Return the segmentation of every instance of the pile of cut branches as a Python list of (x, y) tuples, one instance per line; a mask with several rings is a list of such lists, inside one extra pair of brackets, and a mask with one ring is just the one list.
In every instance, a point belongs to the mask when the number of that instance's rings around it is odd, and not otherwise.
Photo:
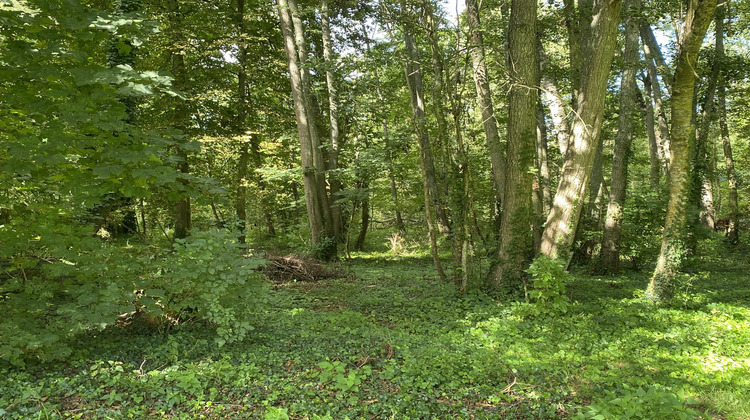
[(311, 282), (326, 279), (342, 278), (346, 277), (350, 274), (342, 267), (334, 265), (324, 265), (313, 258), (306, 256), (266, 254), (264, 258), (267, 261), (261, 270), (273, 283), (282, 284), (296, 281), (303, 282)]

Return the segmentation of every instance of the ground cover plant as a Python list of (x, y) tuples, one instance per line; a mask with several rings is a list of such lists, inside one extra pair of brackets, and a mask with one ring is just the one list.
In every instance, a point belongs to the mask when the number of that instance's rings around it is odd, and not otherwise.
[(710, 252), (694, 259), (670, 305), (653, 306), (642, 297), (648, 274), (636, 272), (600, 277), (577, 272), (569, 276), (565, 298), (570, 302), (562, 308), (545, 301), (498, 302), (478, 290), (461, 296), (453, 286), (439, 281), (424, 248), (397, 256), (390, 252), (356, 253), (345, 264), (351, 273), (343, 278), (278, 283), (269, 294), (269, 305), (256, 313), (244, 338), (219, 346), (216, 329), (198, 321), (173, 326), (167, 331), (142, 323), (111, 327), (95, 334), (76, 337), (71, 356), (63, 362), (27, 362), (25, 368), (3, 364), (0, 385), (0, 418), (263, 418), (267, 419), (370, 418), (716, 418), (741, 419), (750, 417), (750, 405), (746, 397), (750, 389), (750, 263), (745, 255)]

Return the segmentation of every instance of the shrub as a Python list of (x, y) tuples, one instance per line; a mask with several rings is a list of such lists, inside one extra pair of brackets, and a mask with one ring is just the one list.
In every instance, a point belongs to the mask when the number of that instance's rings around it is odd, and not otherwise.
[(531, 275), (533, 287), (528, 292), (529, 301), (535, 305), (536, 312), (543, 314), (566, 313), (570, 305), (570, 301), (566, 294), (566, 284), (572, 280), (572, 275), (565, 271), (564, 265), (562, 261), (557, 259), (551, 259), (545, 256), (539, 256), (533, 262), (526, 272)]
[(139, 301), (146, 313), (158, 315), (165, 314), (177, 320), (194, 319), (204, 321), (216, 326), (218, 344), (242, 340), (253, 328), (251, 320), (269, 296), (266, 279), (256, 269), (264, 263), (264, 259), (253, 256), (243, 256), (242, 249), (230, 231), (214, 229), (206, 231), (195, 231), (186, 239), (177, 241), (171, 254), (161, 261), (153, 280), (153, 288), (145, 290)]

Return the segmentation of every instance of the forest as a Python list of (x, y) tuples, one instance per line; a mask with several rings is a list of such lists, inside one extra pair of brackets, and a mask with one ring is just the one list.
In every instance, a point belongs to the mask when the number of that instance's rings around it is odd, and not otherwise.
[(750, 419), (750, 0), (241, 0), (0, 0), (0, 312), (0, 418), (331, 419)]

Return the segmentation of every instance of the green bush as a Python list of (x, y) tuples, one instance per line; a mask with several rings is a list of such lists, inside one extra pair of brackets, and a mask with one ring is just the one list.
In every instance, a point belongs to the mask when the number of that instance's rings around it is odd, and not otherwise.
[(252, 319), (268, 298), (266, 281), (256, 269), (265, 261), (261, 258), (252, 256), (246, 257), (242, 255), (243, 251), (232, 233), (226, 230), (214, 229), (206, 231), (195, 231), (186, 239), (177, 241), (171, 254), (159, 262), (159, 267), (153, 279), (153, 287), (145, 290), (139, 301), (146, 313), (159, 316), (165, 314), (176, 320), (194, 319), (208, 322), (216, 327), (218, 345), (241, 340), (253, 329)]
[(535, 259), (527, 271), (527, 273), (531, 275), (533, 287), (528, 291), (528, 296), (531, 303), (534, 304), (535, 312), (542, 314), (549, 314), (564, 313), (568, 311), (570, 304), (570, 300), (566, 295), (566, 284), (572, 280), (572, 275), (565, 271), (564, 265), (562, 261), (557, 259), (551, 259), (545, 256), (540, 256)]

